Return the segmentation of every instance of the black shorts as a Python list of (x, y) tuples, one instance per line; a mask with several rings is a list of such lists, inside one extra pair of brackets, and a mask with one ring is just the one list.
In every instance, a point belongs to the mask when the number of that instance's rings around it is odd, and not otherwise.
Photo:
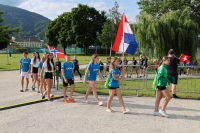
[(106, 67), (106, 71), (109, 72), (109, 67)]
[(157, 86), (158, 90), (162, 90), (160, 91), (167, 89), (166, 87), (161, 86)]
[(112, 90), (115, 89), (119, 88), (119, 86), (117, 87), (112, 87), (108, 86), (108, 88)]
[(51, 72), (45, 72), (45, 74), (44, 78), (47, 79), (53, 79), (53, 73)]
[(32, 73), (38, 73), (38, 68), (37, 67), (33, 67)]
[(74, 84), (74, 80), (72, 79), (67, 79), (68, 83), (65, 82), (63, 78), (63, 87), (67, 87), (69, 83), (70, 85), (70, 86)]
[(143, 66), (140, 66), (140, 69), (143, 69)]
[[(169, 76), (174, 77), (175, 81), (173, 84), (178, 84), (178, 73), (173, 73), (175, 74), (168, 74)], [(172, 83), (172, 82), (171, 81), (171, 83)]]

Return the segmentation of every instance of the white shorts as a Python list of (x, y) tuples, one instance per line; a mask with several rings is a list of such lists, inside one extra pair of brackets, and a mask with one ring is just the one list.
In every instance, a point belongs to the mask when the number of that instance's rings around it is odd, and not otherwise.
[(27, 72), (21, 72), (21, 76), (27, 78), (29, 78), (29, 73)]

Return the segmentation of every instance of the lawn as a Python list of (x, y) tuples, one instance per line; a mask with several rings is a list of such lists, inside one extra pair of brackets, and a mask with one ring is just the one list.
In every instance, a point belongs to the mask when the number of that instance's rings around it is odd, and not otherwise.
[[(150, 78), (146, 84), (146, 81), (142, 79), (135, 79), (128, 81), (124, 81), (124, 87), (123, 86), (121, 81), (120, 84), (121, 84), (120, 87), (122, 88), (127, 88), (125, 89), (121, 89), (122, 91), (123, 96), (136, 96), (136, 90), (134, 89), (142, 89), (140, 90), (139, 91), (139, 96), (142, 97), (155, 97), (155, 91), (151, 89), (151, 87), (153, 80), (151, 79)], [(196, 78), (197, 79), (184, 79), (184, 78), (179, 80), (179, 84), (177, 88), (177, 95), (181, 97), (183, 99), (196, 99), (200, 100), (200, 79)], [(75, 83), (75, 92), (85, 94), (87, 88), (87, 84), (86, 86), (82, 83)], [(108, 89), (105, 89), (103, 86), (101, 82), (97, 82), (96, 87), (97, 85), (97, 91), (99, 95), (108, 95)], [(193, 93), (191, 92), (196, 92), (195, 91), (199, 93)], [(60, 88), (62, 88), (62, 85), (60, 85)], [(91, 93), (92, 95), (92, 92)]]
[[(8, 57), (7, 59), (7, 54), (0, 54), (0, 70), (17, 70), (19, 69), (19, 65), (20, 65), (19, 63), (20, 59), (24, 56), (21, 54), (12, 54), (12, 57)], [(78, 61), (79, 59), (79, 63), (80, 65), (84, 64), (88, 64), (91, 60), (91, 55), (89, 56), (81, 55), (77, 55)], [(106, 56), (104, 55), (105, 56), (100, 56), (100, 60), (101, 58), (103, 62), (106, 62)], [(130, 60), (131, 60), (131, 56), (127, 56), (127, 59)], [(66, 60), (62, 59), (61, 58), (61, 62), (63, 62)], [(137, 55), (136, 59), (140, 58)], [(73, 60), (73, 56), (72, 55), (71, 60)], [(31, 55), (29, 55), (29, 58), (31, 58)], [(120, 56), (122, 55), (117, 55)], [(42, 54), (41, 55), (42, 57)]]

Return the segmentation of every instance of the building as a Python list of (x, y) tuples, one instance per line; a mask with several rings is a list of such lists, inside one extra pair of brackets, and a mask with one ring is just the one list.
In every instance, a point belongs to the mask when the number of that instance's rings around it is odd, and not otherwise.
[(16, 45), (20, 48), (40, 48), (44, 47), (44, 41), (42, 40), (40, 40), (36, 38), (16, 38), (12, 37), (12, 40), (15, 44)]

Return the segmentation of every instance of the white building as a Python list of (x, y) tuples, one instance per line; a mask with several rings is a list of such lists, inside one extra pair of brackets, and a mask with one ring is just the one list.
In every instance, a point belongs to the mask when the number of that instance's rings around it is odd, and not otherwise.
[(45, 42), (36, 38), (16, 38), (12, 37), (12, 41), (19, 47), (24, 48), (42, 48), (44, 44), (43, 43)]

